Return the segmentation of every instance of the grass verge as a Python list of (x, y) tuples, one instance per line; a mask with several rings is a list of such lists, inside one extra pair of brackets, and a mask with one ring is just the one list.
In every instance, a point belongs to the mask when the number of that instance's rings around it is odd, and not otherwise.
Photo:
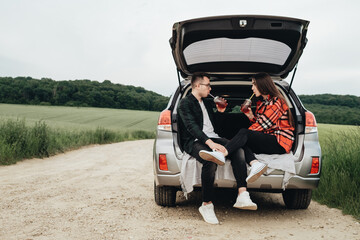
[(0, 124), (0, 165), (9, 165), (24, 159), (37, 157), (41, 158), (50, 156), (62, 152), (78, 148), (82, 146), (93, 144), (101, 144), (141, 139), (148, 139), (155, 138), (155, 132), (145, 131), (141, 130), (123, 131), (108, 130), (102, 127), (98, 127), (94, 130), (71, 130), (55, 129), (49, 128), (45, 122), (41, 121), (37, 122), (32, 126), (27, 126), (24, 120), (7, 120), (1, 123)]
[(356, 219), (360, 220), (360, 158), (360, 127), (345, 128), (342, 130), (334, 128), (331, 125), (319, 130), (320, 142), (322, 149), (322, 174), (318, 189), (314, 191), (313, 198), (317, 201), (330, 207), (340, 208), (345, 214), (353, 215)]

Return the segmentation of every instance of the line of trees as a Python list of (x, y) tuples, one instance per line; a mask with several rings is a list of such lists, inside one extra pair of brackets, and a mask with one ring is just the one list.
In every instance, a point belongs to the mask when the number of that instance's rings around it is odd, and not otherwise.
[(360, 97), (355, 96), (351, 95), (344, 95), (324, 94), (317, 94), (315, 95), (299, 95), (300, 98), (304, 105), (305, 104), (319, 104), (326, 105), (339, 106), (343, 106), (353, 108), (359, 108), (360, 110)]
[[(92, 107), (127, 109), (141, 110), (160, 111), (164, 109), (168, 102), (169, 98), (151, 91), (148, 91), (141, 87), (136, 87), (128, 85), (114, 84), (107, 80), (101, 82), (86, 80), (62, 81), (55, 81), (49, 78), (35, 79), (28, 77), (0, 77), (0, 103), (67, 106)], [(315, 95), (299, 95), (302, 102), (307, 109), (315, 114), (318, 123), (323, 123), (360, 125), (360, 97), (349, 95), (319, 94)]]
[(313, 112), (315, 116), (318, 123), (340, 124), (349, 125), (360, 125), (360, 97), (349, 95), (320, 94), (315, 95), (300, 95), (299, 97), (304, 105), (309, 111)]
[(0, 102), (5, 103), (20, 104), (43, 105), (73, 106), (111, 108), (159, 111), (163, 110), (166, 106), (169, 98), (161, 95), (154, 92), (145, 90), (144, 88), (112, 83), (108, 80), (101, 82), (86, 80), (62, 81), (55, 81), (49, 78), (35, 79), (28, 77), (0, 77)]
[(353, 108), (341, 106), (324, 105), (318, 104), (305, 104), (305, 107), (314, 114), (318, 123), (340, 124), (343, 125), (356, 125), (360, 126), (360, 109), (358, 108)]

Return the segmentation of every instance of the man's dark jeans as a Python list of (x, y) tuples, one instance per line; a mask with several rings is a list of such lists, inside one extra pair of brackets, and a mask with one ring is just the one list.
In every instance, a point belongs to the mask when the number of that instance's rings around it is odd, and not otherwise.
[[(196, 158), (196, 160), (202, 163), (201, 181), (202, 185), (202, 202), (208, 202), (213, 200), (214, 193), (214, 189), (215, 173), (217, 168), (217, 164), (213, 162), (204, 160), (199, 156), (199, 151), (202, 150), (212, 151), (207, 145), (196, 141), (194, 143), (192, 151), (190, 155)], [(226, 158), (231, 160), (232, 169), (237, 183), (238, 188), (247, 186), (246, 180), (247, 174), (247, 168), (241, 149), (239, 148)], [(230, 141), (223, 138), (212, 138), (213, 141), (222, 145), (224, 145)]]

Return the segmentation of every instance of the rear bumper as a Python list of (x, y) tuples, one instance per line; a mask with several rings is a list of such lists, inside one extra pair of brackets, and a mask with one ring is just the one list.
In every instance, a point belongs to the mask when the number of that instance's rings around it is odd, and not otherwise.
[[(248, 184), (248, 189), (257, 189), (263, 191), (282, 190), (283, 175), (269, 175), (267, 176), (261, 176), (257, 181)], [(306, 178), (296, 175), (290, 179), (288, 185), (285, 189), (313, 189), (317, 188), (320, 180), (320, 178)], [(173, 175), (163, 175), (159, 174), (155, 176), (155, 181), (157, 186), (171, 186), (181, 188), (180, 179), (180, 173)], [(236, 188), (236, 182), (234, 181), (227, 180), (221, 179), (223, 180), (215, 180), (215, 187), (222, 188)], [(202, 185), (196, 185), (196, 187), (200, 187)]]
[(181, 187), (180, 178), (180, 173), (173, 175), (165, 175), (159, 174), (155, 175), (155, 182), (157, 186), (172, 186), (180, 188)]
[[(248, 188), (251, 189), (262, 189), (263, 191), (275, 189), (282, 189), (283, 175), (269, 175), (267, 176), (262, 176), (255, 182), (248, 184)], [(313, 189), (317, 188), (320, 180), (320, 178), (308, 178), (310, 177), (305, 178), (300, 176), (295, 175), (297, 176), (294, 176), (290, 179), (286, 189)]]

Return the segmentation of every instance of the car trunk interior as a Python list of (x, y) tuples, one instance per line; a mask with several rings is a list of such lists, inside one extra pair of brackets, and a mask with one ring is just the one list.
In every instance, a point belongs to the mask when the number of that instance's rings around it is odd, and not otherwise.
[[(221, 136), (230, 139), (242, 128), (248, 128), (250, 125), (250, 121), (240, 110), (241, 105), (245, 99), (250, 97), (252, 93), (251, 89), (251, 85), (225, 85), (213, 85), (211, 93), (215, 96), (219, 96), (225, 98), (228, 103), (226, 110), (223, 114), (222, 121), (216, 129), (217, 133)], [(212, 101), (212, 97), (207, 97), (206, 101)], [(254, 106), (256, 105), (252, 104), (253, 111), (255, 111)], [(257, 101), (253, 97), (253, 103)], [(214, 104), (214, 110), (216, 113), (216, 108)]]

